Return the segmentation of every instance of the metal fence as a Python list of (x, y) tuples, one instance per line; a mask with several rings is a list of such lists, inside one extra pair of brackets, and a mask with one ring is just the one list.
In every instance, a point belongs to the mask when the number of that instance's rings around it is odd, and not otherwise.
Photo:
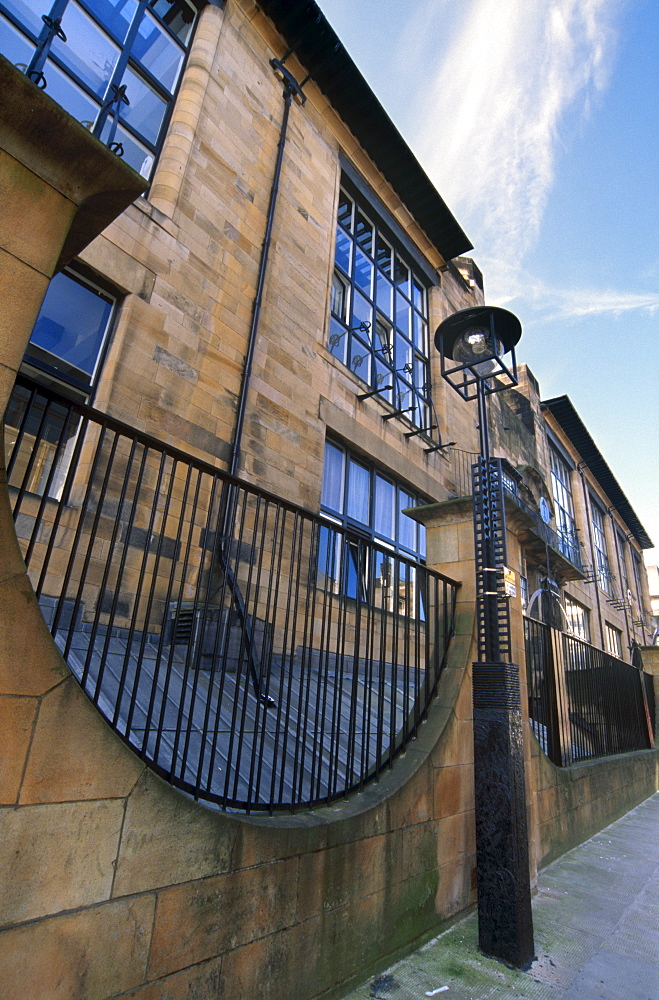
[(650, 748), (653, 744), (654, 722), (654, 700), (652, 678), (633, 666), (575, 637), (533, 619), (525, 618), (525, 633), (529, 710), (532, 727), (542, 747), (552, 761), (559, 766), (567, 766), (583, 760)]
[(316, 515), (226, 475), (212, 467), (85, 406), (72, 403), (21, 376), (4, 419), (9, 485), (17, 533), (45, 618), (73, 674), (116, 732), (163, 777), (192, 795), (227, 808), (269, 811), (328, 802), (363, 786), (392, 764), (424, 719), (443, 667), (452, 630), (457, 585), (384, 544), (354, 535)]

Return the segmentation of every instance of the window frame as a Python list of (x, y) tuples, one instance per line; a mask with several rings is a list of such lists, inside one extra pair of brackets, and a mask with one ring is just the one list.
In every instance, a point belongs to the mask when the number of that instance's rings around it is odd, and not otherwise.
[(590, 614), (590, 610), (585, 606), (566, 593), (563, 594), (563, 608), (567, 622), (570, 627), (570, 633), (587, 642), (591, 643)]
[[(373, 393), (388, 403), (414, 426), (431, 434), (434, 413), (429, 348), (429, 321), (428, 292), (431, 285), (427, 275), (397, 238), (378, 211), (344, 173), (340, 186), (336, 219), (329, 324), (328, 348), (331, 354), (366, 384)], [(342, 295), (334, 294), (337, 284), (343, 288)]]
[[(56, 37), (47, 40), (48, 31), (45, 25), (37, 34), (35, 28), (0, 0), (0, 22), (6, 23), (19, 34), (32, 53), (31, 63), (25, 64), (26, 72), (36, 60), (33, 71), (39, 84), (46, 78), (49, 66), (55, 78), (79, 92), (82, 103), (87, 102), (91, 113), (95, 108), (95, 117), (82, 119), (82, 123), (98, 138), (120, 155), (149, 181), (166, 135), (185, 70), (201, 9), (213, 0), (179, 0), (193, 11), (193, 19), (185, 41), (181, 40), (162, 15), (153, 8), (158, 0), (135, 0), (135, 10), (122, 39), (89, 0), (52, 0), (46, 16), (62, 20), (62, 31), (66, 28), (66, 12), (77, 9), (110, 48), (118, 51), (118, 56), (104, 83), (103, 94), (99, 93), (74, 65), (76, 57), (72, 46), (69, 60), (61, 49), (66, 43)], [(179, 52), (180, 60), (172, 88), (168, 88), (138, 54), (140, 33), (150, 17), (154, 19), (156, 26)], [(153, 138), (121, 112), (131, 106), (120, 101), (116, 108), (108, 107), (111, 95), (124, 85), (130, 101), (129, 76), (131, 72), (139, 84), (151, 91), (164, 106), (163, 113)], [(146, 154), (139, 165), (128, 156), (121, 140), (122, 134)], [(64, 109), (78, 117), (70, 108), (55, 97)], [(37, 55), (40, 44), (44, 46), (41, 54)]]
[(623, 660), (622, 631), (608, 622), (604, 622), (604, 639), (606, 652), (618, 659)]
[(575, 562), (575, 552), (578, 557), (578, 541), (571, 481), (572, 469), (556, 446), (550, 440), (549, 444), (550, 464), (550, 480), (555, 511), (556, 531), (563, 554)]
[(591, 493), (589, 497), (591, 524), (593, 536), (593, 545), (595, 561), (594, 571), (596, 575), (597, 584), (609, 597), (612, 591), (611, 580), (611, 574), (605, 528), (605, 513)]
[[(48, 298), (47, 290), (31, 333), (23, 360), (23, 365), (55, 381), (59, 387), (64, 386), (86, 402), (92, 398), (109, 346), (121, 306), (121, 297), (117, 290), (112, 290), (111, 285), (79, 262), (75, 262), (65, 267), (61, 273), (77, 284), (91, 292), (110, 306), (110, 311), (104, 325), (99, 344), (93, 369), (88, 378), (79, 377), (75, 372), (85, 375), (84, 371), (67, 361), (64, 357), (33, 342), (32, 337), (41, 317)], [(49, 289), (58, 276), (56, 274), (49, 285)]]

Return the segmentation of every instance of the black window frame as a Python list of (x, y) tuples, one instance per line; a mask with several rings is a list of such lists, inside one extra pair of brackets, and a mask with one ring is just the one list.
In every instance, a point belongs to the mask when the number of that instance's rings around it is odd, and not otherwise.
[[(331, 354), (412, 425), (431, 434), (434, 418), (430, 362), (428, 292), (432, 285), (427, 275), (379, 213), (377, 205), (371, 203), (344, 173), (340, 188), (336, 224), (328, 344)], [(339, 283), (343, 294), (335, 295), (335, 288)]]
[[(81, 120), (85, 126), (149, 180), (162, 147), (183, 76), (201, 9), (213, 0), (178, 0), (194, 12), (189, 33), (184, 43), (170, 27), (165, 18), (154, 9), (157, 0), (136, 0), (136, 10), (123, 40), (89, 0), (53, 0), (46, 15), (51, 24), (63, 20), (60, 30), (64, 30), (67, 9), (77, 7), (105, 37), (109, 44), (119, 49), (119, 55), (110, 74), (102, 96), (71, 66), (57, 49), (66, 43), (50, 30), (45, 21), (38, 32), (16, 12), (9, 9), (6, 0), (0, 0), (0, 18), (18, 32), (31, 54), (31, 62), (18, 64), (48, 93), (48, 70), (50, 65), (55, 75), (59, 74), (96, 108), (95, 118)], [(181, 60), (174, 85), (170, 90), (141, 60), (136, 50), (141, 27), (147, 22), (147, 16), (151, 16), (170, 42), (180, 50)], [(130, 103), (130, 88), (127, 82), (129, 73), (133, 74), (141, 84), (151, 90), (165, 106), (155, 138), (149, 137), (122, 113), (122, 108), (129, 108), (121, 96), (121, 88), (125, 86), (125, 95)], [(123, 133), (126, 142), (131, 140), (147, 152), (140, 166), (132, 162), (121, 141)]]
[(591, 494), (589, 500), (595, 562), (594, 571), (596, 575), (597, 585), (610, 597), (612, 590), (612, 577), (609, 560), (605, 526), (605, 511)]

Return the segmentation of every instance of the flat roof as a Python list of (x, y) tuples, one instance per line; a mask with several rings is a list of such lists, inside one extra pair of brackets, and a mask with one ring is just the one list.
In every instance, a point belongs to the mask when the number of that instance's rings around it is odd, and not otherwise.
[(368, 155), (380, 170), (446, 262), (471, 250), (473, 246), (351, 58), (315, 0), (257, 0), (262, 10), (271, 20), (318, 87), (322, 91)]
[(540, 402), (542, 407), (551, 413), (582, 458), (589, 470), (596, 479), (642, 549), (652, 549), (653, 544), (618, 482), (567, 395), (564, 395)]

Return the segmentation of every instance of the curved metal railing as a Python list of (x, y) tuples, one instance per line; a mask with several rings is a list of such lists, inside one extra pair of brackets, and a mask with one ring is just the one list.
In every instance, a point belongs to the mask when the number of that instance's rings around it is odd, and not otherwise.
[(226, 475), (210, 465), (20, 377), (5, 416), (5, 433), (10, 491), (17, 533), (46, 621), (72, 672), (114, 730), (164, 778), (193, 796), (229, 809), (274, 811), (329, 802), (362, 787), (389, 767), (413, 736), (425, 716), (443, 666), (453, 627), (456, 584), (385, 545), (356, 536), (312, 513)]

